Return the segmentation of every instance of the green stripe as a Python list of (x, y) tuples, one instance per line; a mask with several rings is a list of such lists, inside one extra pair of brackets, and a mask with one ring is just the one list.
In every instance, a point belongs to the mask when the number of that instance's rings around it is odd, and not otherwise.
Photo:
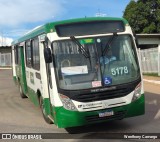
[(50, 102), (49, 98), (45, 98), (43, 99), (45, 110), (46, 116), (49, 115), (51, 115), (51, 111)]
[(24, 57), (23, 48), (20, 48), (21, 54), (21, 81), (22, 87), (24, 94), (27, 94), (27, 85), (26, 78), (25, 65)]
[(37, 95), (37, 92), (36, 92), (32, 89), (29, 87), (28, 88), (28, 95), (29, 99), (33, 102), (35, 106), (39, 106), (39, 99)]

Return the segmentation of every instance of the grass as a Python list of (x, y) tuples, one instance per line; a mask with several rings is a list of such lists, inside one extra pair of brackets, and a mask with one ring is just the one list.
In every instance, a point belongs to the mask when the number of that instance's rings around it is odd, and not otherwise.
[(143, 75), (148, 76), (149, 76), (160, 77), (160, 76), (158, 76), (158, 73), (143, 73)]

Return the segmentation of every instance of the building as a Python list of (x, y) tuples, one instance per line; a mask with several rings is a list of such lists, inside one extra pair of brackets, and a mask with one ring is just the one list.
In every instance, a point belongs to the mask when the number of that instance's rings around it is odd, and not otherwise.
[(0, 46), (0, 67), (6, 67), (11, 66), (11, 46)]
[(155, 73), (159, 75), (160, 77), (160, 34), (137, 34), (137, 36), (140, 50), (139, 48), (139, 50), (141, 62), (142, 71), (145, 73)]
[(0, 46), (0, 53), (2, 54), (7, 53), (11, 53), (11, 46)]

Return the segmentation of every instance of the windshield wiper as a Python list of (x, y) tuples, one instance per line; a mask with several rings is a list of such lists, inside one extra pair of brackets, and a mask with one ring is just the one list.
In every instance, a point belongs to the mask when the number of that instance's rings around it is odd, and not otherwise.
[(115, 37), (118, 36), (117, 33), (113, 33), (113, 35), (106, 44), (104, 49), (102, 53), (102, 56), (104, 56), (111, 47), (112, 46), (110, 46)]
[(77, 44), (80, 52), (87, 58), (91, 57), (90, 56), (89, 53), (89, 51), (87, 51), (83, 45), (73, 36), (71, 36), (70, 39)]

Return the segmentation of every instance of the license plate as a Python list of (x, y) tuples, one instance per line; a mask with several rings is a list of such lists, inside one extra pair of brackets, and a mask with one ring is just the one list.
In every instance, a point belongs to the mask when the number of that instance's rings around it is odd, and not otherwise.
[(111, 110), (107, 110), (109, 111), (99, 113), (99, 117), (105, 117), (114, 115), (114, 112)]

